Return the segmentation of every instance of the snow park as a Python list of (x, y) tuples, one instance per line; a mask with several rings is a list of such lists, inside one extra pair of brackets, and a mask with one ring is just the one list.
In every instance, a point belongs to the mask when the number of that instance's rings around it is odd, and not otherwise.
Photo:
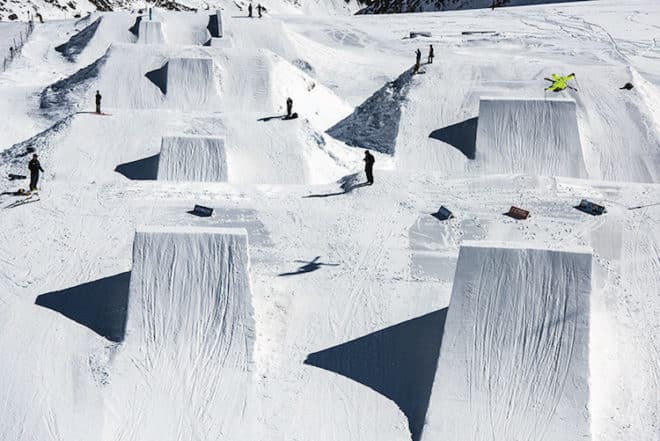
[(660, 441), (660, 0), (149, 0), (0, 0), (0, 441)]

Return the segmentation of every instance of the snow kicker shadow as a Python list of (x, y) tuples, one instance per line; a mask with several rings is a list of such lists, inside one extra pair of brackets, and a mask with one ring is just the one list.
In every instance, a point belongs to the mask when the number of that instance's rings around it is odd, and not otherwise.
[(418, 317), (328, 349), (308, 355), (305, 364), (321, 368), (345, 376), (366, 386), (394, 401), (406, 416), (413, 441), (419, 441), (422, 431), (435, 376), (447, 312), (447, 307), (440, 310)]
[(120, 342), (124, 339), (126, 323), (130, 276), (130, 272), (125, 272), (62, 290), (39, 295), (34, 304), (53, 310), (86, 327), (113, 342)]
[(136, 19), (135, 22), (132, 27), (129, 28), (129, 32), (130, 32), (136, 37), (140, 36), (139, 35), (139, 32), (140, 24), (143, 18), (140, 14)]
[(217, 38), (221, 37), (219, 28), (218, 14), (217, 13), (215, 14), (209, 15), (209, 19), (208, 23), (207, 28), (212, 38)]
[(476, 139), (478, 123), (478, 117), (474, 117), (461, 122), (432, 131), (429, 135), (429, 137), (449, 144), (457, 149), (469, 159), (475, 159), (476, 153)]
[(159, 158), (159, 154), (157, 154), (152, 156), (138, 160), (118, 165), (115, 169), (115, 172), (117, 172), (132, 180), (156, 180), (157, 178)]
[(84, 49), (94, 36), (102, 20), (102, 16), (95, 20), (95, 21), (73, 36), (65, 43), (56, 47), (55, 50), (63, 55), (69, 62), (74, 62), (77, 57)]
[(167, 94), (167, 88), (168, 66), (169, 62), (166, 62), (163, 66), (157, 69), (148, 72), (144, 75), (155, 85), (160, 89), (163, 94)]
[(413, 74), (411, 68), (402, 73), (397, 79), (386, 84), (356, 108), (353, 113), (329, 129), (325, 132), (334, 138), (343, 142), (350, 146), (373, 150), (390, 155), (394, 154), (396, 139), (398, 134), (401, 115), (401, 104), (406, 99), (410, 86)]

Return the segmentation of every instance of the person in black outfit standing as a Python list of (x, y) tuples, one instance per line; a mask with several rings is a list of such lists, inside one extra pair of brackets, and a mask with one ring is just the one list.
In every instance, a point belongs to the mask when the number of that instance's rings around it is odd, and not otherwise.
[(373, 166), (375, 162), (375, 159), (373, 155), (367, 150), (366, 149), (364, 159), (363, 159), (365, 163), (365, 172), (367, 177), (367, 181), (369, 185), (372, 185), (374, 181), (373, 174)]
[(252, 18), (253, 16), (253, 8), (251, 2), (248, 7), (248, 17)]
[(95, 97), (96, 108), (96, 112), (97, 114), (101, 114), (101, 103), (102, 97), (99, 91), (97, 89)]
[(286, 101), (286, 103), (287, 113), (286, 118), (289, 119), (292, 117), (292, 108), (293, 102), (291, 98), (289, 96)]
[(39, 173), (44, 171), (42, 168), (38, 159), (38, 155), (34, 154), (28, 165), (28, 168), (30, 172), (30, 191), (34, 191), (37, 190), (37, 185), (39, 178)]
[(415, 54), (416, 52), (416, 61), (414, 69), (414, 73), (416, 73), (419, 71), (421, 60), (421, 52), (419, 48), (417, 48)]
[(434, 49), (432, 45), (429, 46), (428, 60), (428, 64), (432, 64), (434, 56)]

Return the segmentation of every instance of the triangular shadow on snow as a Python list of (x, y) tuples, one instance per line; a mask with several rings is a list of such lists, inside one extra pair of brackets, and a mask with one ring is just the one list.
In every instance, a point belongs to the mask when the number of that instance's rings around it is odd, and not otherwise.
[(156, 180), (158, 171), (159, 154), (157, 154), (152, 156), (138, 160), (118, 165), (114, 171), (119, 173), (132, 180)]
[(125, 334), (129, 293), (130, 272), (125, 272), (62, 290), (39, 295), (36, 299), (35, 304), (53, 310), (86, 327), (113, 342), (119, 342), (123, 341)]
[(140, 15), (136, 18), (135, 22), (132, 27), (129, 28), (129, 32), (131, 32), (135, 37), (139, 37), (139, 30), (140, 24), (144, 16)]
[(446, 317), (448, 309), (446, 308), (395, 325), (342, 344), (308, 355), (305, 364), (321, 368), (342, 375), (366, 386), (394, 401), (406, 416), (413, 441), (418, 441), (421, 435), (435, 377)]
[(398, 133), (401, 115), (401, 105), (407, 96), (413, 76), (413, 68), (404, 71), (396, 80), (387, 83), (356, 108), (353, 113), (326, 131), (328, 135), (353, 147), (368, 149), (393, 156)]
[(96, 18), (96, 20), (79, 32), (71, 37), (67, 42), (56, 47), (55, 50), (63, 55), (68, 61), (73, 62), (75, 61), (77, 56), (81, 53), (91, 40), (95, 34), (101, 22), (103, 17)]
[(209, 15), (209, 19), (208, 23), (207, 28), (212, 38), (219, 38), (220, 36), (219, 32), (218, 19), (217, 13)]
[(163, 66), (157, 69), (147, 72), (144, 76), (160, 89), (163, 94), (167, 94), (167, 87), (168, 61)]
[(476, 139), (478, 123), (478, 117), (474, 117), (458, 123), (435, 130), (429, 134), (429, 137), (446, 143), (451, 145), (457, 149), (469, 159), (475, 159), (476, 153)]

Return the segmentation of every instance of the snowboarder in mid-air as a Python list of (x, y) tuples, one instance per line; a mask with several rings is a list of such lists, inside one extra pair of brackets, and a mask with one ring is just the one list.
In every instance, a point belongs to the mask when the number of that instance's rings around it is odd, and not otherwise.
[(96, 108), (96, 112), (97, 114), (101, 114), (101, 103), (102, 97), (99, 91), (97, 89), (95, 97)]
[(30, 172), (30, 191), (37, 191), (37, 185), (39, 178), (39, 173), (44, 171), (41, 166), (37, 154), (33, 154), (33, 156), (28, 165), (28, 168)]
[(420, 67), (421, 57), (421, 52), (419, 48), (416, 51), (416, 61), (414, 71), (416, 73), (418, 73)]
[(293, 102), (291, 98), (292, 97), (288, 97), (286, 101), (286, 109), (287, 113), (286, 115), (286, 119), (291, 119), (292, 117), (292, 108)]
[(575, 78), (575, 74), (573, 73), (566, 76), (560, 76), (556, 74), (552, 74), (551, 78), (546, 78), (544, 79), (553, 83), (544, 90), (548, 91), (557, 92), (562, 91), (568, 88), (572, 90), (577, 91), (577, 89), (567, 84), (568, 81)]
[(253, 16), (253, 8), (251, 2), (248, 7), (248, 17), (252, 18)]
[(434, 49), (432, 45), (429, 46), (428, 60), (428, 64), (432, 64), (434, 56)]
[(373, 174), (373, 166), (375, 162), (375, 158), (374, 157), (369, 151), (370, 150), (366, 150), (364, 159), (363, 159), (365, 163), (365, 171), (367, 179), (368, 185), (372, 185), (374, 181)]

